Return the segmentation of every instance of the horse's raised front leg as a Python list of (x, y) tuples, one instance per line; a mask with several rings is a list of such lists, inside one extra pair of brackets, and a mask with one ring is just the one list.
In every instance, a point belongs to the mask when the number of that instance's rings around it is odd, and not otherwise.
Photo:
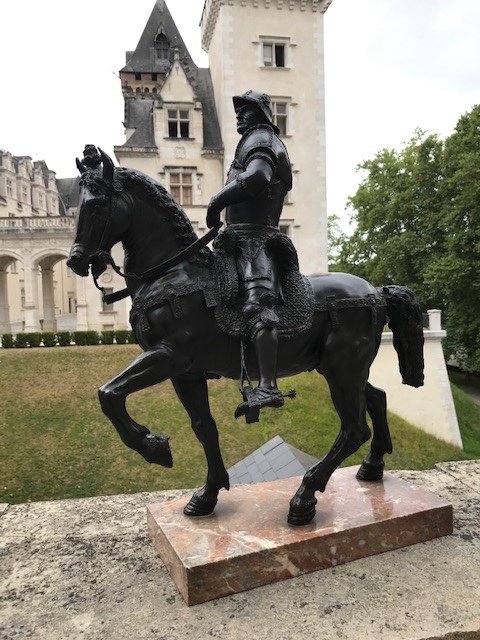
[(202, 488), (196, 491), (184, 509), (184, 513), (189, 516), (202, 516), (211, 514), (216, 505), (220, 488), (230, 489), (229, 478), (221, 455), (216, 424), (211, 414), (208, 399), (208, 389), (205, 377), (200, 374), (189, 374), (173, 378), (172, 382), (179, 398), (189, 415), (194, 432), (204, 449), (207, 460), (208, 468), (206, 483)]
[(152, 435), (147, 428), (134, 421), (126, 410), (126, 398), (130, 394), (166, 380), (174, 374), (173, 349), (168, 344), (161, 344), (156, 348), (142, 354), (117, 376), (108, 382), (99, 389), (99, 397), (102, 409), (105, 414), (116, 428), (122, 440), (127, 446), (140, 454), (150, 463), (155, 463), (167, 467), (171, 467), (173, 463), (170, 448), (168, 442), (168, 437)]

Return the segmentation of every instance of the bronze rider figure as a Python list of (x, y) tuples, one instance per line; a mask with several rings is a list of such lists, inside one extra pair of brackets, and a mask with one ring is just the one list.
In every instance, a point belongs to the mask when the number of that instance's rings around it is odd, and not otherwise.
[(242, 136), (237, 147), (234, 160), (229, 170), (225, 187), (210, 200), (207, 213), (207, 226), (211, 228), (219, 223), (221, 211), (226, 208), (227, 229), (219, 238), (225, 234), (233, 236), (237, 266), (242, 294), (242, 312), (248, 326), (248, 337), (252, 342), (258, 366), (259, 384), (237, 408), (235, 418), (245, 415), (248, 423), (256, 420), (250, 409), (258, 410), (265, 407), (281, 407), (284, 403), (284, 397), (278, 388), (276, 379), (278, 342), (277, 327), (279, 320), (275, 308), (279, 303), (281, 294), (278, 265), (273, 257), (269, 242), (272, 237), (279, 234), (278, 225), (286, 193), (292, 189), (292, 172), (287, 150), (278, 136), (279, 130), (272, 120), (271, 100), (268, 95), (254, 91), (247, 91), (244, 95), (232, 97), (237, 119), (237, 131)]

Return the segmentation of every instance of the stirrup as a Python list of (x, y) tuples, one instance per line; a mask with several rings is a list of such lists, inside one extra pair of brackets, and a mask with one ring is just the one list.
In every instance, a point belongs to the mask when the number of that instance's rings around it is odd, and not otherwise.
[(260, 409), (267, 407), (271, 407), (278, 408), (284, 405), (284, 398), (289, 397), (293, 399), (296, 395), (295, 389), (284, 394), (277, 389), (268, 389), (260, 387), (253, 388), (249, 385), (241, 388), (244, 401), (236, 408), (234, 416), (237, 419), (243, 415), (247, 424), (258, 422), (259, 418)]

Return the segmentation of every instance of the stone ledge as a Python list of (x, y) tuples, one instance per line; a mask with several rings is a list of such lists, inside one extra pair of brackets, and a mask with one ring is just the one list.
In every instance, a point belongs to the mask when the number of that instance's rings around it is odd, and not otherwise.
[(23, 637), (44, 640), (148, 638), (242, 640), (249, 637), (255, 620), (255, 640), (291, 640), (310, 637), (325, 640), (442, 640), (479, 640), (480, 538), (480, 461), (439, 464), (436, 469), (422, 472), (398, 471), (394, 475), (454, 503), (455, 528), (453, 535), (288, 580), (190, 608), (186, 606), (146, 536), (145, 504), (191, 494), (189, 490), (12, 505), (0, 517), (0, 568), (1, 592), (0, 637), (4, 640)]

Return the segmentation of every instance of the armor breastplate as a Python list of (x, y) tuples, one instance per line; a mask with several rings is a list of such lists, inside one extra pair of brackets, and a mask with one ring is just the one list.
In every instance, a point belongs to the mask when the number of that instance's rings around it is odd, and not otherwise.
[(227, 175), (227, 184), (233, 181), (246, 169), (248, 162), (254, 158), (265, 158), (274, 168), (274, 173), (270, 184), (260, 193), (254, 197), (246, 195), (246, 201), (227, 207), (226, 214), (227, 224), (246, 223), (277, 226), (282, 210), (286, 193), (292, 188), (292, 179), (291, 166), (286, 148), (270, 126), (261, 124), (248, 130), (242, 137), (237, 147), (234, 160)]

